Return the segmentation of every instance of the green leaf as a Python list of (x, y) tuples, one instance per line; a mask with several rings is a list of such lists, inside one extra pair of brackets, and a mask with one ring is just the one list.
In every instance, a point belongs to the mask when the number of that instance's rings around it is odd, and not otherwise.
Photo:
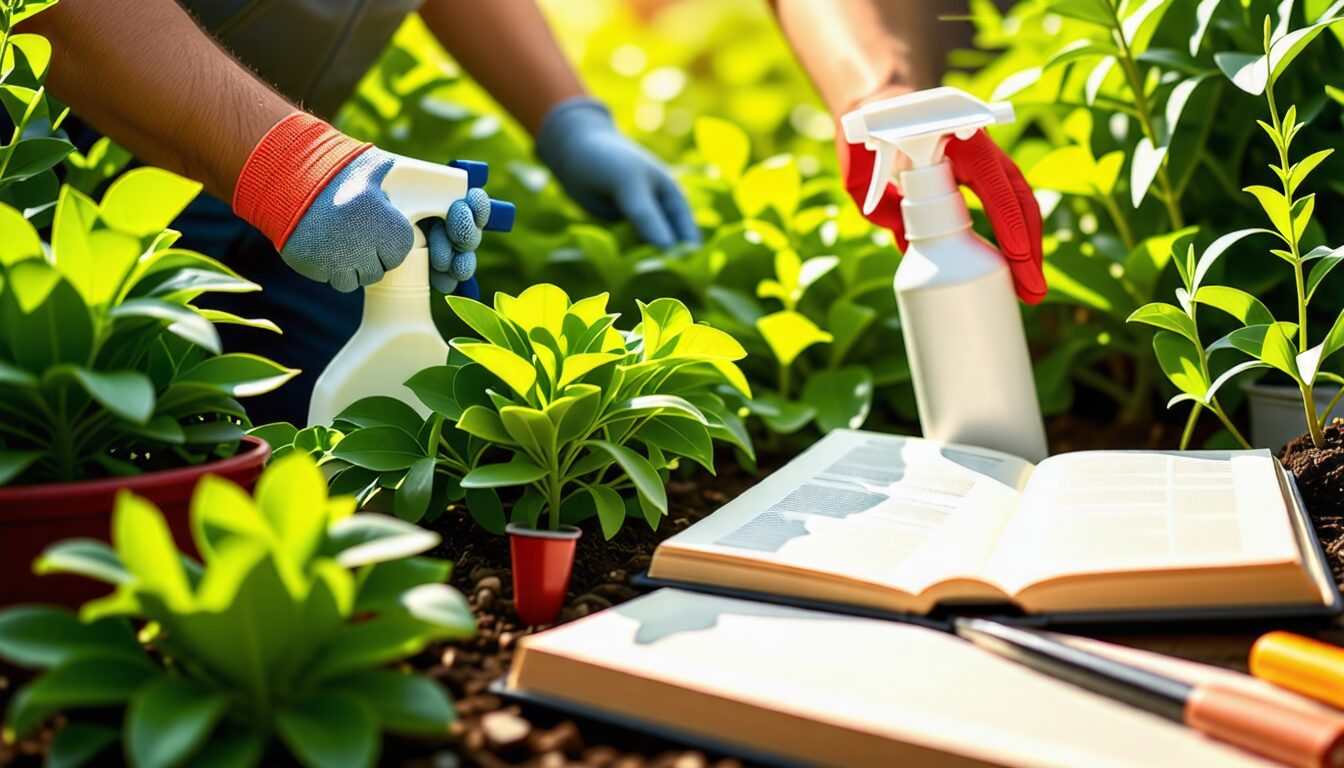
[(709, 432), (705, 424), (685, 419), (673, 418), (656, 418), (646, 422), (633, 436), (646, 444), (672, 454), (688, 457), (713, 473), (713, 448)]
[(438, 534), (394, 517), (373, 513), (359, 513), (337, 521), (330, 526), (326, 543), (323, 548), (324, 553), (335, 558), (342, 566), (349, 568), (414, 556), (427, 551), (438, 545), (440, 538)]
[(728, 334), (722, 331), (703, 324), (696, 324), (684, 329), (676, 338), (670, 350), (662, 355), (666, 358), (685, 358), (733, 361), (741, 359), (746, 356), (746, 352), (739, 343)]
[(769, 159), (748, 169), (733, 190), (733, 198), (744, 219), (760, 217), (767, 209), (773, 209), (782, 220), (789, 221), (797, 210), (801, 195), (801, 175), (792, 156), (781, 155)]
[[(511, 335), (506, 330), (505, 320), (495, 311), (481, 302), (463, 297), (449, 296), (445, 298), (453, 312), (465, 323), (479, 334), (481, 338), (497, 346), (509, 349), (513, 348)], [(517, 353), (523, 350), (514, 349)]]
[(102, 219), (113, 227), (139, 237), (157, 234), (167, 228), (197, 195), (201, 189), (200, 184), (158, 168), (145, 166), (131, 170), (118, 177), (109, 187), (102, 200), (100, 211)]
[(521, 397), (526, 397), (535, 383), (537, 375), (536, 370), (531, 363), (509, 349), (482, 343), (461, 343), (455, 341), (452, 347), (482, 366), (496, 376)]
[(343, 409), (335, 418), (334, 422), (346, 422), (356, 427), (395, 426), (414, 438), (420, 433), (425, 421), (411, 406), (396, 398), (387, 396), (371, 396), (360, 399)]
[(1193, 320), (1185, 313), (1176, 307), (1161, 303), (1151, 303), (1140, 308), (1130, 315), (1126, 322), (1136, 322), (1143, 323), (1180, 334), (1197, 345), (1200, 344), (1198, 333)]
[(505, 446), (512, 446), (517, 444), (505, 428), (498, 413), (485, 406), (473, 405), (464, 412), (457, 425), (459, 429), (488, 442)]
[(1114, 25), (1114, 19), (1106, 4), (1107, 0), (1051, 0), (1048, 7), (1050, 12), (1109, 28)]
[(228, 708), (230, 700), (221, 692), (213, 691), (189, 678), (163, 676), (142, 687), (131, 699), (127, 710), (126, 727), (127, 751), (133, 763), (140, 768), (168, 768), (183, 764), (201, 748)]
[(470, 607), (461, 593), (445, 584), (424, 584), (410, 589), (402, 596), (401, 605), (412, 617), (433, 628), (433, 636), (464, 638), (472, 636), (475, 631), (475, 621)]
[(1195, 302), (1217, 308), (1235, 317), (1244, 325), (1261, 325), (1273, 323), (1274, 319), (1271, 313), (1259, 299), (1241, 290), (1225, 286), (1202, 286), (1193, 297)]
[(1296, 361), (1297, 354), (1285, 331), (1282, 323), (1244, 327), (1236, 330), (1209, 347), (1209, 353), (1228, 347), (1237, 349), (1281, 371), (1300, 383), (1301, 380)]
[(67, 380), (75, 383), (97, 402), (113, 414), (137, 424), (145, 424), (153, 413), (155, 402), (155, 389), (147, 375), (137, 371), (120, 371), (108, 372), (92, 371), (75, 365), (59, 365), (49, 370), (43, 379), (50, 381)]
[(106, 620), (88, 624), (82, 623), (67, 610), (50, 606), (32, 605), (16, 605), (0, 613), (0, 657), (12, 663), (26, 667), (44, 669), (60, 665), (85, 655), (123, 655), (133, 659), (143, 659), (145, 654), (128, 623), (118, 620)]
[(68, 722), (57, 731), (49, 749), (46, 762), (47, 768), (77, 768), (89, 764), (119, 740), (120, 736), (119, 730), (110, 726), (74, 721)]
[(394, 471), (408, 469), (419, 460), (426, 457), (426, 449), (417, 441), (416, 437), (397, 426), (373, 426), (356, 430), (347, 435), (333, 448), (332, 455), (357, 466), (380, 472)]
[(587, 440), (582, 445), (598, 449), (610, 455), (632, 481), (638, 491), (663, 513), (667, 511), (666, 490), (658, 474), (645, 458), (627, 447), (603, 440)]
[(646, 359), (654, 357), (680, 334), (693, 325), (692, 315), (683, 303), (675, 299), (661, 298), (647, 304), (641, 301), (637, 302), (641, 317), (640, 329), (644, 342), (644, 355)]
[(214, 324), (234, 325), (270, 331), (270, 332), (280, 334), (281, 330), (274, 322), (261, 318), (246, 318), (220, 310), (190, 306), (190, 310)]
[(674, 395), (644, 395), (619, 404), (609, 410), (607, 419), (618, 418), (629, 418), (634, 416), (660, 414), (690, 418), (703, 424), (708, 423), (705, 415), (694, 405), (682, 397)]
[(181, 374), (180, 380), (201, 382), (219, 386), (235, 397), (253, 396), (272, 391), (298, 374), (299, 370), (287, 368), (257, 355), (245, 353), (228, 353), (207, 358)]
[(118, 556), (106, 542), (89, 539), (66, 539), (49, 546), (34, 563), (34, 572), (40, 575), (53, 574), (72, 574), (90, 578), (110, 584), (118, 585), (130, 583), (133, 578)]
[(622, 354), (610, 353), (584, 353), (564, 357), (557, 386), (562, 388), (581, 379), (585, 375), (607, 364), (621, 360), (625, 356)]
[(531, 484), (547, 476), (549, 471), (520, 456), (515, 456), (512, 460), (506, 463), (488, 465), (477, 467), (464, 476), (461, 482), (462, 488), (475, 489), (506, 487)]
[(417, 556), (377, 563), (361, 568), (354, 612), (359, 613), (399, 606), (402, 594), (411, 588), (428, 583), (445, 583), (452, 571), (451, 562), (429, 557)]
[(507, 522), (502, 505), (497, 493), (491, 489), (466, 489), (465, 498), (469, 514), (482, 528), (495, 535), (504, 535)]
[(221, 351), (218, 333), (212, 323), (190, 308), (153, 298), (134, 298), (111, 308), (108, 313), (109, 318), (144, 318), (168, 322), (167, 330), (189, 342), (196, 344), (213, 353), (217, 354)]
[(33, 177), (59, 164), (73, 149), (73, 145), (64, 139), (48, 137), (21, 138), (11, 154), (9, 163), (0, 179), (4, 183), (12, 183)]
[(194, 602), (192, 591), (171, 533), (161, 513), (149, 502), (123, 489), (117, 495), (113, 514), (112, 541), (121, 561), (134, 579), (133, 584), (140, 593), (156, 596), (169, 610), (185, 612), (190, 610)]
[(785, 310), (765, 316), (758, 320), (756, 326), (758, 331), (769, 346), (776, 358), (782, 366), (789, 366), (806, 349), (816, 343), (827, 343), (833, 340), (832, 335), (820, 329), (804, 315), (795, 311)]
[(1196, 10), (1196, 27), (1190, 38), (1189, 50), (1192, 56), (1197, 56), (1212, 20), (1222, 0), (1200, 0)]
[(44, 720), (55, 713), (73, 709), (119, 705), (125, 703), (141, 685), (155, 675), (154, 667), (144, 659), (132, 660), (122, 656), (89, 656), (74, 659), (51, 670), (34, 681), (11, 703), (6, 724), (19, 736), (26, 735)]
[(287, 747), (302, 763), (319, 768), (367, 768), (374, 765), (378, 754), (378, 722), (364, 701), (353, 695), (334, 692), (318, 692), (281, 710), (276, 717), (276, 728)]
[(737, 183), (746, 167), (750, 154), (750, 142), (745, 132), (732, 122), (714, 117), (701, 116), (697, 118), (694, 124), (694, 139), (696, 148), (708, 163), (717, 169), (720, 175), (730, 183)]
[(1160, 366), (1166, 376), (1179, 390), (1202, 401), (1208, 390), (1210, 384), (1200, 365), (1198, 348), (1191, 341), (1179, 335), (1166, 331), (1158, 331), (1155, 335), (1153, 341), (1154, 350)]
[(1300, 185), (1312, 171), (1333, 153), (1334, 149), (1325, 149), (1314, 153), (1306, 157), (1291, 167), (1289, 177), (1289, 195), (1295, 194)]
[(442, 414), (450, 420), (456, 421), (461, 417), (463, 409), (454, 397), (454, 382), (459, 368), (447, 366), (434, 366), (420, 371), (405, 382), (405, 386), (411, 390), (422, 403), (433, 411)]
[(797, 431), (812, 421), (817, 413), (810, 404), (788, 401), (771, 392), (764, 392), (747, 403), (747, 408), (765, 422), (772, 432), (780, 434), (790, 434)]
[(622, 526), (625, 518), (625, 505), (619, 493), (609, 487), (598, 485), (587, 487), (587, 491), (592, 498), (603, 533), (605, 539), (609, 540), (617, 534)]
[(428, 736), (443, 735), (456, 718), (450, 698), (441, 685), (424, 676), (387, 670), (372, 670), (336, 680), (324, 685), (324, 690), (343, 691), (360, 699), (371, 708), (385, 730), (408, 736)]
[(1193, 277), (1193, 289), (1197, 293), (1205, 277), (1213, 266), (1231, 247), (1243, 239), (1254, 234), (1265, 234), (1269, 231), (1259, 228), (1249, 228), (1236, 231), (1222, 236), (1215, 240), (1199, 257)]
[(1260, 185), (1245, 187), (1244, 191), (1255, 196), (1277, 231), (1286, 241), (1295, 242), (1296, 236), (1301, 233), (1294, 233), (1289, 203), (1281, 191)]
[(874, 386), (871, 373), (862, 366), (851, 366), (834, 370), (821, 371), (809, 377), (801, 397), (815, 409), (818, 428), (825, 432), (840, 428), (859, 429), (866, 420), (871, 410)]
[(1136, 146), (1131, 161), (1130, 189), (1132, 206), (1137, 209), (1141, 205), (1166, 158), (1168, 146), (1155, 146), (1147, 137), (1143, 137)]
[(1309, 255), (1303, 259), (1309, 258), (1318, 259), (1312, 266), (1305, 284), (1307, 302), (1311, 301), (1317, 288), (1325, 278), (1344, 258), (1344, 246), (1319, 256)]
[(93, 322), (87, 306), (75, 288), (47, 263), (41, 260), (25, 260), (7, 268), (5, 290), (0, 291), (0, 332), (8, 343), (12, 363), (29, 371), (43, 371), (58, 363), (85, 364), (88, 360), (94, 344)]
[(3, 486), (22, 474), (25, 470), (44, 455), (42, 451), (25, 451), (0, 449), (0, 486)]
[(437, 462), (430, 456), (416, 461), (407, 472), (395, 494), (394, 511), (398, 517), (409, 522), (416, 522), (423, 518), (428, 510), (433, 492)]
[(246, 433), (267, 442), (273, 451), (281, 447), (292, 445), (298, 432), (297, 428), (286, 422), (276, 422), (255, 427)]
[(7, 205), (0, 204), (0, 266), (8, 266), (25, 259), (43, 259), (44, 255), (41, 239), (32, 224), (25, 219), (22, 213)]
[(852, 347), (877, 318), (878, 311), (868, 306), (841, 299), (832, 303), (828, 311), (828, 326), (833, 336), (833, 342), (830, 348), (830, 365), (835, 366), (842, 362)]

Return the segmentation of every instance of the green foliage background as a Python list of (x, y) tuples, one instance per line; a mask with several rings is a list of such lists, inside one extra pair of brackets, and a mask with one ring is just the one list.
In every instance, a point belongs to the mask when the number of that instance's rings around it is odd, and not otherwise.
[[(766, 4), (757, 0), (646, 2), (584, 1), (546, 4), (558, 35), (594, 94), (609, 103), (621, 128), (674, 166), (707, 237), (704, 249), (661, 254), (638, 244), (627, 226), (596, 225), (563, 196), (531, 153), (529, 140), (449, 61), (419, 23), (413, 19), (341, 117), (341, 127), (398, 151), (440, 161), (463, 155), (492, 163), (491, 193), (519, 204), (519, 229), (482, 247), (483, 288), (513, 291), (547, 280), (581, 296), (606, 288), (617, 310), (632, 312), (635, 300), (674, 295), (702, 317), (736, 335), (751, 354), (743, 366), (758, 398), (749, 407), (772, 433), (842, 426), (912, 426), (915, 417), (889, 280), (899, 260), (885, 235), (863, 222), (837, 182), (831, 123), (780, 34)], [(969, 0), (969, 18), (946, 22), (975, 25), (975, 50), (955, 53), (947, 81), (982, 96), (1013, 100), (1020, 120), (994, 133), (1038, 190), (1046, 218), (1046, 272), (1052, 291), (1044, 306), (1024, 310), (1045, 414), (1086, 413), (1091, 419), (1139, 424), (1166, 417), (1161, 405), (1174, 393), (1152, 353), (1153, 328), (1125, 322), (1136, 308), (1173, 293), (1179, 281), (1170, 265), (1172, 244), (1189, 235), (1201, 249), (1221, 234), (1258, 222), (1257, 202), (1241, 188), (1267, 182), (1268, 147), (1256, 140), (1264, 103), (1232, 82), (1238, 64), (1261, 51), (1261, 21), (1269, 14), (1285, 34), (1338, 11), (1329, 0), (1022, 0), (1004, 14), (990, 0)], [(1344, 68), (1343, 29), (1324, 27), (1279, 86), (1285, 102), (1300, 104), (1303, 152), (1331, 145), (1339, 132), (1344, 91), (1325, 85)], [(1238, 245), (1216, 273), (1272, 306), (1293, 297), (1282, 270)], [(1337, 207), (1344, 187), (1333, 157), (1321, 168), (1320, 211)], [(1305, 249), (1341, 240), (1330, 217), (1319, 216), (1302, 242)], [(1335, 285), (1318, 305), (1338, 306), (1342, 298)], [(1229, 412), (1239, 408), (1240, 391), (1223, 393)]]

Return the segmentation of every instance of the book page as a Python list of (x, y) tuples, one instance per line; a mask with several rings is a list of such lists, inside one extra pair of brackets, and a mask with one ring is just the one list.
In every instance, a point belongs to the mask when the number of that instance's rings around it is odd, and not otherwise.
[[(664, 543), (664, 547), (831, 574), (896, 587), (914, 593), (948, 576), (975, 576), (985, 563), (1031, 469), (1031, 464), (1007, 454), (946, 445), (919, 439), (851, 431), (835, 431), (779, 471), (720, 510)], [(660, 577), (657, 554), (651, 574)]]
[(1015, 591), (1035, 581), (1057, 575), (1160, 569), (1192, 569), (1294, 561), (1300, 556), (1274, 462), (1268, 451), (1185, 452), (1096, 451), (1062, 455), (1040, 463), (1023, 493), (1016, 513), (1005, 529), (987, 569), (1006, 590)]

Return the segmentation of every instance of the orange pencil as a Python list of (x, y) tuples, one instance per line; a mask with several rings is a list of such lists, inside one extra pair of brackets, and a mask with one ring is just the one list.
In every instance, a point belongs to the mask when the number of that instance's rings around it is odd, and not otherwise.
[(1344, 648), (1284, 631), (1274, 631), (1259, 638), (1250, 651), (1249, 666), (1251, 674), (1287, 689), (1344, 709)]

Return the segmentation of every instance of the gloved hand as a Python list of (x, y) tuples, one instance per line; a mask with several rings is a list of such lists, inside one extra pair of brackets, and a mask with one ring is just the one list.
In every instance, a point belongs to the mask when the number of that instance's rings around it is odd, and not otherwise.
[[(966, 140), (951, 139), (945, 151), (958, 182), (973, 190), (983, 203), (1001, 250), (1008, 260), (1018, 296), (1025, 304), (1036, 305), (1044, 298), (1047, 288), (1043, 275), (1042, 224), (1040, 209), (1020, 170), (983, 130)], [(866, 196), (876, 158), (875, 153), (860, 144), (846, 144), (840, 153), (841, 169), (847, 191), (861, 208)], [(901, 250), (908, 248), (901, 211), (902, 196), (895, 184), (888, 183), (883, 195), (867, 219), (892, 231)]]
[[(233, 206), (236, 212), (263, 232), (274, 243), (283, 260), (301, 274), (345, 293), (380, 281), (386, 271), (401, 265), (414, 243), (413, 223), (393, 207), (380, 185), (398, 157), (365, 143), (355, 141), (310, 114), (296, 113), (282, 120), (263, 138), (246, 163), (236, 185)], [(473, 277), (476, 250), (493, 205), (481, 189), (469, 190), (470, 203), (458, 201), (473, 225), (477, 224), (473, 206), (484, 211), (479, 225), (449, 230), (438, 223), (439, 236), (429, 239), (431, 262), (454, 268), (462, 280), (454, 280), (446, 293)], [(433, 271), (430, 279), (437, 285), (448, 285)]]
[(700, 234), (684, 195), (663, 164), (646, 150), (626, 138), (615, 128), (608, 109), (591, 98), (573, 98), (553, 107), (543, 121), (536, 140), (537, 153), (569, 195), (590, 213), (605, 219), (627, 218), (641, 238), (658, 247), (671, 247), (675, 242), (700, 243)]

